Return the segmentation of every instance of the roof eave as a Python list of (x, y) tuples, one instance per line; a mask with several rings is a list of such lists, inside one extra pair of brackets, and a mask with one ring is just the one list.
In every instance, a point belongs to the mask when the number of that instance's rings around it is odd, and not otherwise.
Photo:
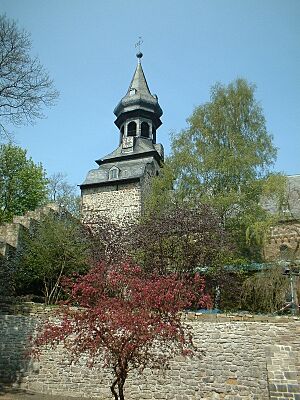
[(106, 159), (99, 159), (94, 161), (99, 165), (99, 166), (105, 164), (110, 163), (114, 163), (120, 161), (124, 161), (132, 159), (139, 159), (146, 158), (150, 156), (153, 156), (159, 164), (160, 166), (162, 163), (162, 159), (158, 152), (156, 150), (152, 150), (150, 151), (141, 153), (125, 154), (121, 156), (114, 157)]
[(130, 178), (123, 178), (111, 180), (101, 181), (100, 182), (84, 183), (80, 185), (79, 184), (80, 189), (92, 188), (102, 186), (109, 186), (121, 184), (126, 183), (140, 182), (141, 177), (132, 177)]

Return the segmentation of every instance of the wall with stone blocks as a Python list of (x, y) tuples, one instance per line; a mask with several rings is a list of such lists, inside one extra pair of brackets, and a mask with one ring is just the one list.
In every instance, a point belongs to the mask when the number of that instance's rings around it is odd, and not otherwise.
[(282, 260), (294, 260), (300, 258), (300, 224), (295, 222), (290, 222), (288, 223), (282, 223), (275, 226), (270, 229), (269, 239), (265, 246), (264, 255), (267, 261)]
[[(199, 350), (197, 356), (190, 358), (179, 357), (171, 361), (169, 368), (166, 372), (146, 370), (143, 375), (132, 373), (127, 380), (125, 391), (128, 400), (146, 400), (163, 399), (178, 400), (207, 399), (214, 400), (219, 399), (230, 400), (249, 399), (265, 400), (300, 399), (300, 320), (283, 317), (226, 316), (226, 315), (211, 316), (188, 314), (184, 317), (186, 323), (192, 326), (194, 334), (194, 341)], [(66, 394), (70, 396), (89, 397), (104, 400), (112, 399), (109, 388), (111, 376), (108, 370), (101, 368), (88, 369), (85, 365), (85, 360), (76, 365), (69, 365), (67, 357), (61, 346), (55, 350), (45, 349), (39, 361), (32, 361), (24, 356), (28, 340), (28, 336), (32, 334), (37, 320), (43, 313), (39, 314), (35, 311), (30, 311), (25, 315), (0, 315), (0, 382), (15, 382), (23, 388), (39, 392), (55, 394)]]
[(90, 225), (90, 226), (97, 225), (98, 220), (102, 217), (107, 217), (114, 222), (122, 224), (127, 221), (138, 219), (140, 217), (141, 209), (141, 191), (139, 183), (125, 183), (123, 184), (118, 184), (114, 185), (83, 189), (82, 192), (82, 207), (83, 223)]

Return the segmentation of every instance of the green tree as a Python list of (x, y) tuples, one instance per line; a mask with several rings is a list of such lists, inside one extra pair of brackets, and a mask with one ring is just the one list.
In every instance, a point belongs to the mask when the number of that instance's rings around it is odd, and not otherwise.
[(86, 272), (89, 264), (89, 250), (90, 242), (86, 231), (80, 222), (72, 217), (69, 213), (62, 211), (59, 215), (51, 214), (42, 219), (23, 241), (23, 245), (17, 260), (16, 277), (17, 294), (43, 294), (46, 304), (55, 304), (60, 297), (61, 289), (61, 281), (64, 276), (69, 276), (75, 273), (79, 273)]
[(14, 21), (9, 19), (4, 15), (0, 15), (0, 138), (7, 134), (6, 124), (20, 125), (25, 123), (33, 123), (35, 119), (43, 117), (42, 110), (44, 106), (49, 106), (53, 105), (58, 95), (47, 72), (42, 66), (37, 58), (32, 57), (30, 53), (31, 49), (31, 43), (30, 36), (26, 31), (19, 29)]
[(172, 153), (165, 167), (161, 178), (154, 180), (153, 191), (150, 202), (158, 204), (161, 198), (166, 195), (163, 189), (169, 189), (172, 181), (175, 189), (171, 196), (209, 205), (216, 209), (221, 217), (224, 228), (234, 236), (243, 254), (247, 254), (246, 231), (248, 240), (261, 244), (263, 233), (274, 220), (264, 209), (261, 204), (262, 198), (270, 196), (278, 203), (283, 196), (285, 180), (281, 175), (270, 173), (270, 169), (276, 158), (276, 149), (272, 142), (272, 137), (267, 130), (262, 108), (254, 98), (255, 86), (242, 79), (238, 79), (228, 85), (217, 84), (212, 88), (210, 101), (196, 108), (193, 113), (188, 119), (188, 127), (179, 133), (174, 135), (172, 139)]
[(11, 221), (14, 215), (21, 215), (28, 210), (33, 210), (45, 202), (47, 198), (47, 182), (44, 170), (41, 164), (35, 164), (32, 159), (27, 157), (26, 150), (12, 144), (4, 144), (0, 146), (0, 224)]

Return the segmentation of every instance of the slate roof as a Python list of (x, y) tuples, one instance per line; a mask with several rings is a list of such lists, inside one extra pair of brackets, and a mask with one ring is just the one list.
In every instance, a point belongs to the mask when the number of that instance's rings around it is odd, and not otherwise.
[[(132, 181), (139, 180), (144, 174), (146, 166), (153, 163), (153, 156), (141, 158), (125, 160), (123, 161), (114, 161), (110, 163), (106, 163), (101, 165), (98, 169), (94, 169), (89, 171), (85, 180), (80, 187), (90, 186), (107, 185), (116, 183), (119, 181)], [(119, 169), (119, 173), (118, 178), (113, 179), (109, 179), (109, 171), (112, 167), (116, 167)]]
[(156, 157), (156, 152), (158, 157), (163, 160), (163, 146), (160, 144), (155, 144), (150, 140), (145, 138), (139, 137), (135, 137), (134, 140), (135, 142), (132, 151), (128, 149), (123, 149), (121, 143), (118, 148), (111, 153), (101, 159), (95, 161), (99, 165), (110, 162), (114, 162), (116, 159), (119, 160), (140, 157), (146, 157), (150, 153)]
[(137, 66), (128, 90), (126, 94), (120, 101), (116, 107), (114, 113), (117, 118), (123, 113), (135, 110), (144, 110), (154, 112), (158, 118), (162, 116), (163, 113), (161, 108), (159, 105), (157, 95), (151, 95), (140, 61)]
[[(282, 212), (283, 220), (287, 219), (291, 220), (295, 219), (296, 220), (300, 219), (300, 175), (286, 175), (287, 181), (287, 202), (282, 205)], [(276, 213), (279, 211), (278, 206), (272, 199), (265, 199), (263, 202), (263, 207), (271, 213)]]
[(287, 189), (288, 193), (287, 194), (289, 210), (292, 218), (296, 219), (300, 219), (300, 175), (290, 175), (292, 176), (287, 176), (288, 182)]

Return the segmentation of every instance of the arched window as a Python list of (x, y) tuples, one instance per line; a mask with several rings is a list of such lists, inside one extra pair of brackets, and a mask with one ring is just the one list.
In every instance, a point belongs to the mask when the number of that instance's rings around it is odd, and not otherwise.
[(133, 121), (129, 123), (127, 127), (127, 136), (136, 136), (137, 127), (136, 122)]
[(109, 171), (109, 177), (110, 181), (112, 179), (118, 179), (119, 175), (119, 170), (118, 168), (114, 166), (115, 167), (112, 167)]
[(150, 128), (148, 123), (146, 122), (142, 122), (141, 127), (141, 136), (147, 138), (149, 138), (149, 132)]

